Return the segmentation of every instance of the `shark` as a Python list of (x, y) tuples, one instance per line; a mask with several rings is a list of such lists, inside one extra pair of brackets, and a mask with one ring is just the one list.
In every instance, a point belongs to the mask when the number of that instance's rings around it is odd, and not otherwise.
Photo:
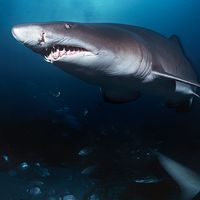
[(161, 34), (146, 28), (125, 24), (103, 23), (58, 22), (47, 22), (45, 23), (35, 23), (15, 25), (12, 29), (12, 33), (15, 39), (24, 45), (43, 57), (45, 61), (56, 66), (65, 72), (91, 84), (98, 86), (105, 101), (111, 103), (125, 103), (133, 101), (145, 94), (153, 94), (162, 97), (169, 108), (173, 108), (178, 112), (185, 112), (190, 110), (194, 98), (199, 96), (196, 91), (200, 86), (196, 72), (189, 60), (185, 54), (179, 39), (175, 34), (168, 38)]
[(181, 200), (199, 200), (200, 198), (200, 176), (192, 170), (187, 167), (168, 157), (160, 153), (157, 153), (157, 155), (161, 165), (166, 171), (173, 179), (178, 185), (181, 191)]

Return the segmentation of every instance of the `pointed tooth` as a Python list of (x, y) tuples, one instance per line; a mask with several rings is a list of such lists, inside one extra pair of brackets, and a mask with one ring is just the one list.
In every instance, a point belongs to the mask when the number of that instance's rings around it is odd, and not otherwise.
[(66, 53), (65, 52), (63, 49), (60, 53), (60, 56), (62, 56)]
[(61, 51), (58, 49), (57, 50), (58, 58), (60, 55)]
[(48, 58), (49, 60), (53, 60), (54, 58), (53, 59), (52, 54), (50, 54)]
[(44, 55), (44, 60), (47, 62), (51, 62), (46, 55), (45, 57)]
[(51, 55), (53, 56), (53, 59), (57, 59), (57, 55), (55, 54)]
[(47, 62), (52, 63), (52, 61), (47, 59), (44, 60)]

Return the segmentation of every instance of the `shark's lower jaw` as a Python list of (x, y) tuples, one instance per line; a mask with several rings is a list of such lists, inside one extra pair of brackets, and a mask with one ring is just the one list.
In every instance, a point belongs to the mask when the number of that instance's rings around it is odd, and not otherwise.
[(80, 47), (70, 46), (61, 45), (57, 45), (55, 46), (54, 46), (46, 48), (40, 52), (44, 57), (44, 60), (51, 63), (58, 61), (66, 60), (67, 59), (79, 57), (86, 56), (93, 56), (94, 54), (90, 51), (84, 48)]

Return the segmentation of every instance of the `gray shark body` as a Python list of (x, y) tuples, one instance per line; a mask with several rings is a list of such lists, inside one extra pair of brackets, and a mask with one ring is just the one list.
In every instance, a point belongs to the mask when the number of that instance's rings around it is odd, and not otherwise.
[(163, 167), (168, 173), (176, 182), (179, 186), (181, 190), (182, 197), (180, 198), (183, 200), (199, 200), (200, 198), (200, 179), (199, 175), (198, 175), (190, 169), (175, 161), (159, 153), (158, 156), (160, 162)]
[(20, 25), (13, 27), (12, 32), (15, 38), (29, 48), (43, 56), (47, 62), (53, 63), (64, 71), (73, 75), (89, 83), (94, 84), (100, 87), (105, 100), (110, 102), (117, 103), (129, 102), (138, 98), (142, 93), (149, 92), (164, 96), (169, 105), (181, 110), (186, 108), (190, 108), (194, 96), (198, 96), (195, 91), (200, 86), (197, 80), (197, 75), (188, 60), (185, 56), (178, 40), (176, 36), (167, 38), (156, 32), (143, 28), (134, 26), (118, 24), (104, 24), (64, 22), (58, 22), (54, 23), (44, 23)]

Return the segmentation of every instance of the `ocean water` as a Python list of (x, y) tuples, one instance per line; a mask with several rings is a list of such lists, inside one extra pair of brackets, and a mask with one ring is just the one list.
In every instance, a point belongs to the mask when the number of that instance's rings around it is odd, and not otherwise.
[(93, 22), (106, 22), (127, 24), (145, 27), (156, 31), (166, 36), (176, 34), (180, 39), (185, 52), (199, 75), (200, 73), (200, 16), (199, 12), (200, 0), (111, 0), (107, 1), (103, 0), (32, 0), (28, 1), (0, 0), (0, 112), (0, 200), (24, 200), (28, 199), (55, 200), (59, 199), (64, 200), (102, 200), (177, 199), (180, 195), (179, 187), (176, 183), (164, 170), (152, 152), (156, 150), (164, 153), (188, 166), (200, 175), (200, 133), (199, 129), (200, 109), (200, 101), (196, 98), (191, 111), (187, 113), (178, 113), (166, 108), (161, 98), (149, 95), (144, 95), (137, 101), (125, 104), (110, 104), (104, 102), (98, 87), (86, 83), (60, 70), (54, 66), (44, 61), (38, 56), (15, 40), (11, 33), (11, 29), (14, 25), (24, 23), (58, 21)]

